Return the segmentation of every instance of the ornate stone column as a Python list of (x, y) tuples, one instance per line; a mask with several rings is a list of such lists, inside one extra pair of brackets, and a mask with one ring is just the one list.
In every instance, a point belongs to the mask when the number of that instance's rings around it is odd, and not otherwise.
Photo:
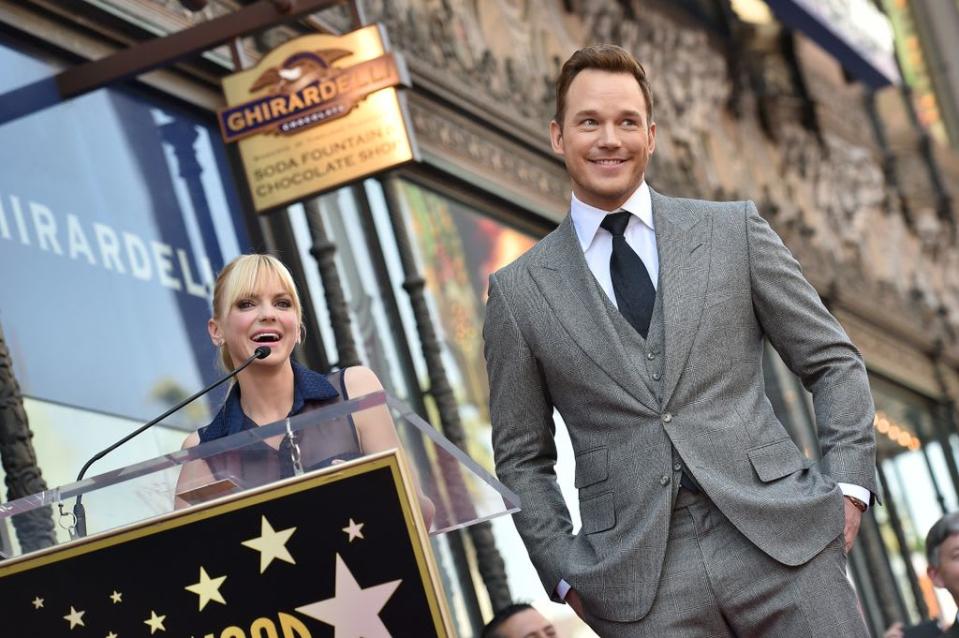
[[(21, 392), (13, 371), (11, 358), (0, 326), (0, 457), (5, 474), (8, 501), (46, 490), (47, 486), (43, 479), (32, 444), (33, 437), (23, 405)], [(24, 553), (53, 545), (56, 541), (53, 521), (49, 507), (14, 517), (13, 523), (19, 542)]]
[(314, 197), (304, 203), (307, 221), (313, 243), (309, 251), (316, 260), (324, 291), (325, 298), (336, 343), (338, 359), (337, 364), (341, 369), (361, 364), (353, 337), (349, 307), (335, 260), (336, 246), (329, 238), (323, 218), (319, 197)]

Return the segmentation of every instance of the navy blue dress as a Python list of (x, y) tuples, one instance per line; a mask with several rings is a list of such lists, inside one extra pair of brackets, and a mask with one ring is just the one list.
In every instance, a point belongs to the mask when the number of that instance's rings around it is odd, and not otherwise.
[[(244, 486), (254, 486), (293, 476), (292, 445), (286, 434), (277, 450), (261, 440), (253, 445), (221, 454), (206, 460), (212, 472), (219, 478), (231, 476)], [(362, 455), (355, 426), (351, 417), (346, 416), (302, 429), (295, 433), (305, 472), (328, 466), (335, 460), (349, 460)], [(291, 361), (294, 375), (294, 397), (290, 417), (338, 403), (348, 398), (341, 370), (324, 376)], [(201, 443), (225, 437), (258, 426), (241, 409), (239, 384), (234, 384), (223, 405), (211, 423), (199, 429), (198, 434)]]

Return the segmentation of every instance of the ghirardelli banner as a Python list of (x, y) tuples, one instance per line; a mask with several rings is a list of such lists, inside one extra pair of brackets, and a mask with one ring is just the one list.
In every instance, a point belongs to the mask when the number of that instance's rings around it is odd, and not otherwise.
[(415, 159), (416, 151), (401, 95), (395, 87), (408, 83), (402, 59), (386, 50), (386, 37), (381, 25), (371, 25), (342, 36), (313, 35), (297, 38), (271, 51), (252, 69), (226, 77), (223, 84), (228, 106), (217, 113), (224, 141), (238, 143), (254, 205), (259, 212), (324, 192)]

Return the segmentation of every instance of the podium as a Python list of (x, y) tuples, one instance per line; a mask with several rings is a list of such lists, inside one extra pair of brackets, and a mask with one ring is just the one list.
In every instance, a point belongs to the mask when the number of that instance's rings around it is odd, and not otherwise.
[[(0, 562), (0, 591), (6, 626), (25, 636), (193, 636), (197, 638), (317, 638), (322, 637), (455, 636), (429, 538), (518, 510), (519, 498), (404, 405), (382, 392), (359, 397), (0, 505), (0, 522), (12, 538), (19, 519), (46, 511), (60, 524), (55, 545), (24, 553), (14, 541), (8, 558)], [(359, 454), (353, 418), (391, 416), (404, 449)], [(85, 508), (87, 537), (71, 539), (72, 506), (79, 496)], [(424, 520), (424, 496), (436, 508), (429, 528)]]

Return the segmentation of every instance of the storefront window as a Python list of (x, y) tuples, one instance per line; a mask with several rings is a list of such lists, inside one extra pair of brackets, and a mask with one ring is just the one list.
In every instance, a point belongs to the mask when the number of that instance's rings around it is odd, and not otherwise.
[[(223, 149), (207, 120), (161, 97), (126, 89), (104, 89), (52, 106), (38, 104), (33, 112), (0, 121), (0, 312), (0, 320), (35, 436), (34, 445), (49, 486), (72, 481), (85, 459), (217, 377), (216, 354), (207, 333), (213, 274), (248, 245)], [(160, 428), (114, 453), (91, 468), (90, 475), (177, 449), (188, 430), (207, 422), (222, 394), (195, 403), (166, 421), (173, 429)], [(7, 92), (53, 76), (57, 69), (10, 42), (0, 41), (0, 92)]]

